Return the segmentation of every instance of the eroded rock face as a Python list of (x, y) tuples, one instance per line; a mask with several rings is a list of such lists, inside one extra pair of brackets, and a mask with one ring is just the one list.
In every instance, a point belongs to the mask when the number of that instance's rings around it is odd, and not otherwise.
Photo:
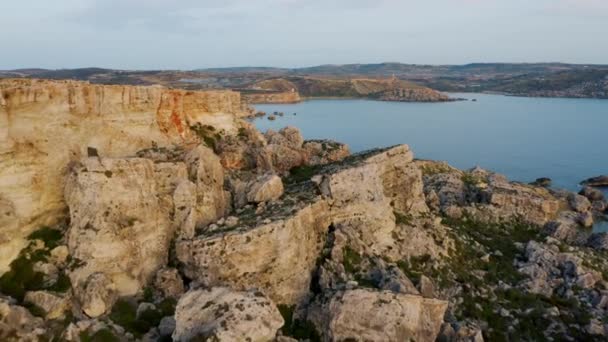
[(95, 147), (101, 157), (124, 157), (134, 155), (136, 151), (153, 146), (169, 146), (191, 142), (197, 142), (201, 139), (188, 128), (196, 124), (207, 125), (235, 133), (239, 116), (247, 112), (241, 101), (239, 93), (228, 91), (210, 91), (200, 92), (166, 89), (158, 86), (148, 87), (97, 85), (74, 81), (53, 81), (22, 79), (16, 80), (6, 79), (0, 81), (0, 210), (10, 214), (0, 218), (0, 273), (6, 271), (9, 264), (26, 244), (25, 237), (38, 227), (53, 224), (63, 217), (66, 207), (63, 192), (68, 165), (87, 156), (87, 147)]
[(221, 164), (219, 157), (209, 148), (200, 145), (186, 155), (185, 161), (188, 166), (188, 174), (190, 179), (196, 186), (196, 225), (205, 225), (218, 219), (226, 214), (230, 208), (230, 194), (224, 190), (224, 170)]
[(207, 340), (230, 341), (272, 341), (276, 335), (278, 329), (284, 324), (284, 320), (273, 302), (257, 291), (245, 292), (238, 292), (222, 287), (215, 287), (208, 290), (194, 290), (190, 291), (180, 298), (176, 310), (175, 318), (176, 324), (172, 337), (174, 341)]
[(293, 304), (303, 299), (308, 292), (312, 272), (317, 257), (323, 245), (330, 224), (328, 204), (324, 201), (319, 201), (312, 204), (304, 204), (292, 213), (281, 218), (277, 217), (271, 222), (263, 223), (253, 227), (245, 226), (236, 227), (229, 231), (199, 236), (191, 240), (178, 241), (176, 245), (178, 259), (185, 265), (184, 270), (187, 276), (207, 286), (229, 285), (236, 289), (261, 288), (274, 301), (281, 304)]
[[(75, 167), (67, 182), (66, 189), (66, 201), (70, 208), (71, 225), (68, 235), (68, 244), (71, 256), (82, 263), (71, 271), (70, 276), (73, 285), (77, 287), (82, 286), (90, 275), (96, 273), (103, 273), (114, 286), (119, 295), (135, 295), (160, 267), (166, 263), (169, 245), (174, 233), (174, 227), (169, 217), (172, 209), (172, 188), (186, 179), (186, 168), (184, 164), (156, 164), (149, 160), (140, 158), (124, 159), (113, 159), (92, 157), (84, 160), (82, 165)], [(156, 178), (159, 166), (163, 170), (170, 169), (166, 176)]]
[(313, 307), (309, 312), (309, 318), (323, 334), (323, 341), (342, 341), (351, 339), (357, 341), (434, 341), (439, 333), (448, 303), (441, 300), (424, 298), (420, 296), (394, 293), (387, 291), (377, 291), (366, 289), (357, 289), (337, 293), (326, 302)]

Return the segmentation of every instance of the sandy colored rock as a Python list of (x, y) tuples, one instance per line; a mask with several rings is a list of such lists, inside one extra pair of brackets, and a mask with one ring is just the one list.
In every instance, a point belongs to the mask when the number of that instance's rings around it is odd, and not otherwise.
[(156, 274), (155, 281), (154, 283), (156, 288), (161, 291), (163, 297), (172, 297), (177, 298), (184, 293), (184, 287), (183, 280), (177, 269), (173, 268), (166, 267), (159, 270)]
[(101, 272), (114, 284), (119, 295), (124, 296), (137, 294), (160, 267), (166, 263), (170, 242), (173, 237), (175, 227), (170, 220), (170, 214), (173, 208), (171, 187), (163, 183), (176, 184), (186, 179), (185, 164), (174, 164), (169, 177), (156, 177), (156, 167), (166, 168), (168, 163), (156, 164), (149, 160), (140, 158), (124, 159), (100, 159), (92, 157), (84, 160), (82, 166), (76, 167), (67, 181), (66, 192), (66, 201), (70, 207), (71, 224), (68, 234), (68, 244), (71, 256), (85, 262), (70, 271), (70, 276), (73, 286), (81, 286), (90, 274)]
[(185, 160), (188, 167), (188, 172), (189, 178), (196, 186), (196, 225), (200, 226), (208, 224), (225, 215), (230, 207), (230, 196), (228, 192), (224, 190), (224, 170), (218, 156), (210, 148), (200, 145), (186, 155)]
[(276, 200), (282, 196), (284, 190), (283, 185), (281, 178), (276, 175), (270, 174), (260, 176), (249, 185), (249, 190), (247, 194), (247, 202), (257, 203)]
[(75, 288), (75, 295), (82, 309), (86, 315), (93, 318), (98, 317), (109, 311), (117, 299), (116, 285), (102, 273), (93, 273), (87, 277), (84, 283)]
[(310, 157), (307, 165), (322, 165), (339, 161), (350, 155), (350, 151), (348, 145), (330, 140), (308, 140), (303, 143), (303, 149), (306, 150)]
[(191, 290), (181, 297), (177, 305), (175, 316), (176, 325), (172, 337), (174, 341), (187, 341), (199, 339), (225, 341), (272, 341), (276, 335), (279, 328), (284, 324), (284, 320), (273, 302), (257, 291), (239, 292), (221, 287), (215, 287), (208, 290)]
[(274, 301), (281, 304), (293, 304), (305, 297), (308, 292), (312, 272), (318, 255), (324, 243), (329, 225), (329, 209), (325, 201), (320, 201), (313, 204), (304, 206), (289, 216), (268, 223), (250, 227), (200, 236), (192, 240), (178, 241), (176, 245), (177, 255), (180, 262), (184, 264), (184, 271), (187, 276), (207, 286), (227, 285), (236, 289), (261, 288)]
[(64, 317), (65, 313), (70, 307), (70, 301), (67, 297), (46, 291), (35, 291), (31, 292), (27, 292), (24, 299), (24, 302), (35, 305), (43, 311), (46, 319), (56, 319)]
[(87, 147), (95, 147), (101, 157), (124, 157), (134, 155), (136, 151), (153, 146), (171, 146), (201, 139), (188, 128), (195, 124), (209, 125), (231, 132), (236, 132), (236, 119), (247, 111), (241, 101), (239, 93), (230, 91), (194, 91), (172, 90), (157, 86), (148, 87), (109, 85), (97, 85), (76, 81), (55, 81), (24, 79), (5, 79), (0, 81), (0, 196), (0, 210), (11, 214), (0, 218), (0, 273), (6, 271), (10, 262), (26, 244), (25, 237), (40, 226), (53, 224), (63, 217), (66, 207), (63, 197), (64, 184), (69, 164), (87, 156)]
[(443, 317), (448, 305), (446, 301), (434, 299), (427, 299), (420, 296), (393, 293), (388, 291), (377, 291), (365, 289), (357, 289), (338, 293), (326, 303), (314, 307), (309, 312), (309, 318), (323, 334), (323, 341), (342, 341), (350, 339), (360, 341), (435, 341), (443, 321)]

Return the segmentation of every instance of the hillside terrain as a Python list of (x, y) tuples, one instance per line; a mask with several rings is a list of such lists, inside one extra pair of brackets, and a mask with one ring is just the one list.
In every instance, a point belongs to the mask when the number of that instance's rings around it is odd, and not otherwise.
[[(590, 227), (606, 215), (608, 204), (600, 190), (588, 187), (577, 193), (509, 181), (505, 176), (480, 168), (462, 171), (440, 161), (417, 160), (408, 145), (385, 147), (350, 155), (347, 145), (328, 140), (305, 140), (296, 127), (262, 133), (242, 117), (252, 114), (237, 92), (227, 90), (199, 91), (170, 89), (160, 86), (101, 85), (78, 81), (11, 79), (0, 81), (0, 311), (0, 341), (390, 341), (604, 341), (608, 334), (608, 233), (594, 233)], [(365, 82), (351, 85), (361, 93), (378, 91)], [(259, 84), (284, 91), (289, 84), (282, 81)]]
[[(261, 87), (262, 82), (277, 82), (275, 80), (284, 80), (295, 84), (300, 97), (304, 98), (312, 96), (356, 96), (360, 95), (352, 85), (341, 84), (349, 81), (353, 83), (357, 80), (390, 80), (394, 77), (403, 82), (399, 88), (410, 91), (405, 93), (393, 90), (393, 96), (388, 97), (397, 100), (417, 100), (415, 94), (408, 98), (410, 92), (417, 93), (423, 86), (437, 91), (458, 92), (490, 92), (521, 96), (572, 97), (585, 98), (608, 98), (608, 65), (583, 65), (556, 63), (539, 63), (519, 64), (497, 63), (478, 63), (463, 65), (415, 65), (396, 63), (328, 65), (294, 69), (251, 67), (204, 69), (188, 71), (169, 70), (149, 71), (128, 71), (92, 68), (57, 70), (31, 69), (0, 71), (0, 77), (15, 77), (84, 80), (101, 84), (144, 85), (161, 84), (168, 87), (194, 90), (213, 89), (234, 89), (253, 94), (255, 102), (260, 102), (265, 98), (264, 94), (270, 94), (269, 102), (298, 102), (297, 98), (282, 91)], [(431, 100), (441, 97), (427, 90), (421, 98)], [(394, 96), (403, 93), (403, 97)]]

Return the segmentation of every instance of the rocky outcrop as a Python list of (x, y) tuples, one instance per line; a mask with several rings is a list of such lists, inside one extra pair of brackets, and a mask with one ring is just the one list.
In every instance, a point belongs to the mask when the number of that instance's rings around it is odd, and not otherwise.
[[(174, 227), (170, 219), (173, 206), (172, 195), (176, 185), (187, 179), (186, 165), (182, 164), (154, 163), (150, 160), (137, 158), (127, 159), (116, 159), (92, 157), (84, 160), (82, 165), (74, 167), (67, 181), (65, 198), (70, 210), (71, 224), (68, 236), (68, 244), (72, 258), (83, 261), (83, 264), (71, 270), (70, 276), (74, 285), (78, 287), (88, 281), (90, 274), (101, 273), (106, 276), (120, 295), (133, 295), (140, 291), (157, 270), (166, 263), (169, 245), (174, 233)], [(160, 172), (163, 176), (157, 177)]]
[(266, 79), (252, 84), (247, 88), (245, 98), (254, 103), (265, 103), (294, 102), (300, 98), (333, 97), (367, 98), (388, 101), (427, 102), (442, 102), (451, 100), (448, 96), (429, 88), (394, 78), (384, 79), (362, 78), (337, 78), (325, 77), (321, 78), (309, 77), (295, 77)]
[(318, 330), (323, 332), (323, 341), (332, 341), (358, 340), (366, 341), (435, 341), (443, 322), (443, 316), (448, 304), (447, 302), (435, 299), (427, 299), (417, 296), (395, 293), (387, 291), (376, 291), (365, 289), (358, 289), (337, 293), (326, 302), (318, 304), (313, 304), (313, 308), (309, 310), (309, 319), (316, 324)]
[(210, 126), (230, 132), (237, 132), (237, 118), (246, 112), (238, 93), (229, 91), (214, 91), (196, 92), (152, 87), (94, 85), (84, 82), (69, 81), (17, 80), (8, 79), (0, 81), (0, 208), (4, 214), (0, 221), (0, 273), (6, 271), (9, 263), (25, 245), (25, 237), (39, 226), (52, 224), (65, 214), (66, 204), (63, 198), (63, 190), (69, 164), (87, 156), (87, 147), (94, 147), (102, 157), (122, 157), (134, 155), (136, 151), (153, 146), (160, 147), (199, 141), (203, 139), (188, 127), (198, 124)]
[(283, 325), (284, 321), (274, 303), (259, 292), (238, 292), (222, 287), (215, 287), (208, 290), (196, 290), (190, 291), (180, 298), (175, 313), (176, 326), (172, 337), (174, 341), (212, 340), (223, 341), (272, 341), (276, 335), (278, 329)]
[(298, 92), (294, 91), (276, 92), (278, 91), (249, 91), (243, 94), (243, 98), (247, 103), (254, 104), (273, 104), (282, 103), (286, 104), (291, 103), (298, 103), (302, 100)]
[(608, 186), (608, 176), (606, 175), (599, 175), (601, 176), (592, 177), (585, 180), (581, 182), (581, 184), (594, 187), (604, 187)]
[[(295, 187), (287, 190), (282, 199), (254, 212), (243, 212), (239, 217), (238, 224), (234, 227), (211, 229), (193, 239), (177, 241), (177, 255), (188, 276), (206, 286), (228, 285), (239, 290), (255, 287), (264, 289), (273, 300), (280, 304), (298, 304), (308, 295), (311, 280), (317, 257), (326, 243), (329, 228), (339, 230), (348, 236), (357, 237), (363, 246), (378, 254), (393, 245), (392, 232), (395, 227), (394, 210), (419, 214), (428, 211), (424, 199), (420, 172), (412, 163), (413, 155), (407, 146), (399, 146), (354, 157), (343, 164), (326, 166), (313, 181), (316, 185), (308, 183), (303, 188)], [(300, 145), (301, 141), (296, 135), (292, 139), (294, 146)], [(278, 139), (286, 139), (285, 135), (281, 134)]]
[(435, 207), (448, 216), (459, 217), (465, 213), (486, 220), (509, 220), (520, 218), (528, 222), (539, 225), (543, 225), (557, 216), (563, 201), (550, 193), (549, 189), (519, 183), (509, 182), (506, 177), (478, 168), (464, 172), (429, 162), (425, 162), (426, 171), (425, 178), (425, 192), (430, 205)]
[[(243, 290), (253, 288), (263, 289), (274, 302), (282, 304), (292, 304), (301, 301), (308, 293), (311, 276), (318, 255), (323, 246), (330, 223), (328, 204), (321, 200), (311, 204), (301, 203), (286, 210), (277, 207), (278, 212), (272, 213), (273, 208), (268, 208), (266, 214), (261, 216), (262, 221), (256, 223), (255, 218), (242, 217), (240, 226), (234, 227), (225, 232), (209, 232), (190, 240), (178, 241), (176, 245), (178, 260), (185, 265), (184, 270), (187, 276), (206, 286), (228, 285), (232, 288)], [(271, 216), (267, 220), (264, 216)]]
[(306, 140), (303, 144), (303, 149), (307, 151), (310, 156), (308, 163), (310, 165), (322, 165), (339, 161), (349, 156), (350, 155), (350, 151), (347, 145), (330, 140)]

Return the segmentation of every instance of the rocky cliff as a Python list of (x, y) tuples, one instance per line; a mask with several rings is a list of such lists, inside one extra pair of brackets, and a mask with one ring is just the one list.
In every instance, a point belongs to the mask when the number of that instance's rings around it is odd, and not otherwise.
[(237, 131), (236, 118), (247, 113), (238, 93), (229, 91), (189, 92), (158, 87), (107, 86), (70, 81), (16, 80), (0, 80), (0, 209), (3, 213), (0, 225), (0, 272), (6, 271), (9, 263), (25, 245), (25, 238), (34, 228), (44, 225), (54, 224), (67, 208), (62, 194), (69, 165), (87, 156), (87, 148), (94, 148), (100, 156), (121, 157), (133, 155), (144, 148), (195, 144), (201, 139), (190, 127), (196, 125), (209, 125), (228, 132)]
[(301, 98), (329, 97), (366, 98), (387, 101), (416, 102), (443, 102), (452, 100), (446, 95), (432, 89), (394, 78), (390, 79), (340, 78), (327, 78), (299, 77), (295, 77), (269, 79), (257, 82), (244, 89), (246, 99), (251, 103), (288, 103), (299, 102)]
[(0, 340), (15, 341), (202, 341), (392, 341), (605, 340), (608, 333), (605, 317), (608, 313), (608, 233), (593, 233), (588, 227), (604, 217), (608, 204), (600, 193), (588, 187), (579, 194), (509, 181), (506, 177), (484, 169), (459, 170), (441, 162), (416, 160), (407, 144), (350, 154), (346, 146), (332, 141), (306, 141), (294, 126), (263, 134), (238, 117), (243, 112), (238, 95), (230, 92), (185, 92), (154, 88), (93, 86), (79, 82), (7, 81), (3, 83), (2, 117), (5, 123), (1, 176), (3, 251), (8, 270), (0, 277)]

